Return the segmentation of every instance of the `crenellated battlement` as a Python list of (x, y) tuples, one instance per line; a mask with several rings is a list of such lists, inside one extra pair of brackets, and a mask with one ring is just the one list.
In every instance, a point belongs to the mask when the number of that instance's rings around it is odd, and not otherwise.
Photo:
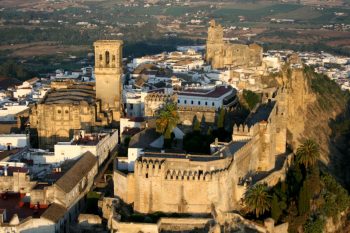
[(212, 170), (208, 171), (209, 170), (189, 170), (171, 169), (167, 170), (165, 174), (165, 180), (170, 180), (174, 181), (178, 180), (187, 181), (212, 181), (213, 179), (217, 179), (222, 176), (228, 171), (231, 166), (232, 162), (232, 159), (229, 164), (229, 165), (224, 168)]
[(178, 111), (189, 111), (198, 112), (196, 111), (201, 112), (214, 112), (216, 111), (215, 107), (211, 107), (199, 106), (178, 106)]
[(233, 131), (232, 140), (235, 141), (247, 140), (251, 138), (258, 133), (259, 129), (259, 125), (257, 124), (254, 125), (249, 127), (249, 126), (245, 124), (237, 125), (235, 124), (233, 128)]
[(165, 160), (153, 159), (155, 160), (151, 159), (140, 158), (135, 161), (135, 171), (138, 175), (153, 176), (159, 176), (164, 168), (164, 166), (163, 165)]
[(169, 94), (156, 92), (154, 93), (150, 93), (145, 97), (145, 101), (148, 102), (165, 102), (171, 100), (176, 100), (177, 98), (177, 94)]

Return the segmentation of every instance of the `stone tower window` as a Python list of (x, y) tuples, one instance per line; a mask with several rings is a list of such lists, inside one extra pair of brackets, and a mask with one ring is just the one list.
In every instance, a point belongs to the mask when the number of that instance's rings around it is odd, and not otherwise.
[(100, 53), (99, 58), (99, 60), (102, 61), (103, 59), (102, 55)]
[(110, 56), (109, 51), (106, 51), (105, 53), (105, 57), (106, 65), (109, 65), (110, 63)]
[(59, 113), (57, 114), (61, 114), (61, 110), (56, 111)]

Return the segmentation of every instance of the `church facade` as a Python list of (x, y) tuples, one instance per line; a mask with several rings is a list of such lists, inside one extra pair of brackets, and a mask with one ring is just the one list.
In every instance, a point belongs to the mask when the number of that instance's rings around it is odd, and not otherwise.
[(55, 144), (60, 141), (69, 141), (73, 136), (75, 130), (84, 130), (87, 132), (94, 132), (98, 127), (115, 126), (120, 120), (121, 112), (121, 100), (122, 56), (122, 48), (123, 42), (119, 40), (103, 40), (94, 42), (95, 50), (95, 73), (96, 83), (67, 81), (65, 82), (52, 82), (51, 89), (42, 100), (33, 106), (30, 111), (30, 127), (32, 131), (37, 136), (39, 148), (48, 149), (52, 149)]

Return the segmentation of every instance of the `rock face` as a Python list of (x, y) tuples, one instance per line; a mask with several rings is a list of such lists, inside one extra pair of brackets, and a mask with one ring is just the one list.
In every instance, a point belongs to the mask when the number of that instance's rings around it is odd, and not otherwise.
[(287, 99), (288, 113), (287, 122), (288, 136), (288, 143), (291, 145), (293, 149), (297, 148), (300, 143), (304, 137), (305, 125), (307, 120), (307, 116), (308, 108), (315, 100), (315, 96), (308, 85), (306, 78), (305, 78), (303, 70), (299, 69), (293, 69), (293, 70), (285, 72), (283, 78), (285, 81), (289, 91)]
[(324, 77), (318, 76), (311, 71), (311, 68), (304, 68), (284, 69), (282, 76), (277, 78), (279, 85), (288, 87), (287, 104), (288, 108), (287, 127), (287, 142), (295, 151), (302, 141), (307, 138), (313, 139), (320, 145), (321, 153), (321, 161), (328, 166), (333, 173), (344, 180), (347, 177), (340, 177), (345, 174), (337, 174), (337, 170), (343, 169), (336, 169), (342, 162), (344, 156), (339, 150), (339, 142), (335, 142), (333, 135), (332, 122), (336, 121), (339, 116), (343, 116), (347, 110), (347, 96), (338, 88), (336, 84)]

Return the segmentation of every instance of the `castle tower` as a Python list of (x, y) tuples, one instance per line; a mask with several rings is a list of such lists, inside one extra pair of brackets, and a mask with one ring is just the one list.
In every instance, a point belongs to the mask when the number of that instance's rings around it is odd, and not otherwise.
[(224, 35), (223, 31), (223, 27), (219, 24), (216, 24), (215, 20), (211, 20), (209, 24), (210, 24), (209, 28), (208, 29), (208, 36), (206, 46), (206, 60), (207, 62), (212, 64), (213, 68), (221, 68), (222, 64), (221, 65), (222, 61), (218, 58), (222, 58), (223, 54), (224, 44), (223, 35)]
[(105, 112), (112, 112), (113, 120), (114, 123), (120, 120), (122, 110), (121, 105), (122, 107), (122, 86), (121, 82), (122, 76), (122, 49), (123, 41), (119, 40), (99, 40), (94, 43), (95, 53), (95, 68), (96, 90), (96, 98), (101, 100), (101, 110)]

